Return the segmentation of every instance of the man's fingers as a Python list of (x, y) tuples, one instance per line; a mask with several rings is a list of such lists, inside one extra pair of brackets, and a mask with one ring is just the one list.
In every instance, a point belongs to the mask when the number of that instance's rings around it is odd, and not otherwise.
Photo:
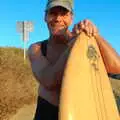
[(83, 22), (85, 26), (88, 26), (90, 22), (89, 20), (84, 20)]
[(95, 25), (89, 20), (84, 20), (80, 22), (74, 26), (73, 32), (77, 35), (81, 33), (81, 31), (87, 32), (85, 33), (89, 36), (95, 36), (98, 32), (98, 31)]
[(95, 37), (98, 33), (98, 30), (94, 24), (94, 28), (93, 32), (94, 30), (93, 34)]
[(92, 24), (91, 26), (90, 22), (88, 26), (89, 26), (89, 36), (92, 36), (94, 31), (94, 28)]
[(75, 35), (76, 33), (76, 35), (80, 33), (79, 25), (77, 24), (75, 25), (73, 31)]
[(86, 33), (90, 36), (95, 36), (98, 32), (98, 31), (95, 25), (89, 20), (84, 20), (84, 25), (86, 26), (85, 29)]

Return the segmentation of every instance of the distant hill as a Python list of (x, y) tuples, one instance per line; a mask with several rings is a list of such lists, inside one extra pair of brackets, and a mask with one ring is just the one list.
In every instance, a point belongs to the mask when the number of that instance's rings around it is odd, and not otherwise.
[[(15, 114), (17, 110), (23, 107), (24, 106), (22, 105), (35, 103), (36, 100), (37, 90), (38, 85), (33, 76), (28, 58), (27, 59), (24, 64), (23, 55), (23, 49), (7, 47), (5, 48), (1, 47), (0, 50), (0, 120), (9, 120), (8, 118), (14, 114)], [(118, 80), (111, 80), (111, 82), (114, 92), (118, 106), (119, 110), (120, 108), (120, 81)]]

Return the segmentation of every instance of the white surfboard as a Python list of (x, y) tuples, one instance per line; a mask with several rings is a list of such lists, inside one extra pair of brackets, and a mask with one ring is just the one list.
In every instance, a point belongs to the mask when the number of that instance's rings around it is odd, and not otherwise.
[(60, 103), (59, 120), (120, 120), (119, 114), (118, 111), (110, 82), (101, 56), (100, 53), (99, 49), (96, 43), (96, 40), (92, 37), (90, 38), (83, 33), (76, 38), (76, 39), (75, 43), (72, 49), (69, 57), (67, 63), (64, 74), (61, 92)]

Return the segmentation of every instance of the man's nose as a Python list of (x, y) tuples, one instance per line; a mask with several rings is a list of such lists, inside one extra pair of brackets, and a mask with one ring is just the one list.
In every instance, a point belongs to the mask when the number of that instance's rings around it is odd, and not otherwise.
[(55, 21), (60, 21), (62, 17), (61, 16), (60, 14), (57, 14), (55, 18), (57, 20)]

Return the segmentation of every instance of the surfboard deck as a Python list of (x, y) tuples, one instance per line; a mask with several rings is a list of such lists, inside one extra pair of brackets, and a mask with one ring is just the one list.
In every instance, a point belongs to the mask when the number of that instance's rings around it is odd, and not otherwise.
[(83, 32), (77, 37), (69, 56), (65, 70), (63, 80), (61, 91), (60, 102), (59, 120), (120, 120), (119, 114), (118, 111), (110, 82), (109, 78), (108, 78), (106, 70), (98, 47), (96, 41), (96, 39), (92, 37), (90, 38)]

